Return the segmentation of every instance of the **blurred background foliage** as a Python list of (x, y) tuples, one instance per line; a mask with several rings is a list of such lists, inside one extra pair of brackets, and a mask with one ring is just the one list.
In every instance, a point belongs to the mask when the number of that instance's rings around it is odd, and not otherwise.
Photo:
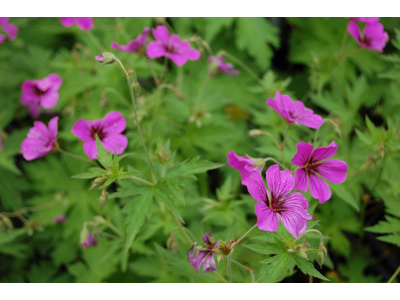
[[(240, 72), (239, 76), (217, 75), (209, 79), (201, 100), (201, 110), (192, 109), (208, 72), (208, 53), (200, 42), (191, 44), (202, 52), (202, 59), (184, 65), (181, 83), (176, 65), (169, 63), (165, 81), (183, 91), (177, 93), (170, 89), (156, 90), (149, 67), (140, 55), (112, 50), (127, 67), (135, 68), (142, 90), (138, 103), (138, 113), (150, 152), (155, 153), (158, 143), (170, 140), (171, 150), (177, 151), (177, 162), (200, 155), (203, 159), (226, 164), (226, 153), (233, 150), (239, 155), (280, 158), (280, 153), (268, 137), (250, 138), (248, 130), (257, 129), (270, 132), (278, 141), (284, 135), (285, 125), (280, 116), (264, 103), (278, 91), (300, 100), (324, 118), (324, 124), (318, 132), (305, 127), (292, 126), (289, 131), (284, 161), (290, 161), (300, 140), (324, 147), (334, 140), (338, 145), (337, 158), (347, 162), (349, 169), (347, 180), (341, 185), (329, 184), (334, 195), (322, 206), (306, 192), (314, 219), (319, 221), (318, 228), (326, 237), (329, 259), (320, 271), (333, 282), (386, 282), (400, 264), (400, 198), (399, 171), (400, 127), (400, 18), (380, 18), (391, 39), (382, 53), (365, 50), (354, 51), (359, 47), (347, 32), (346, 18), (94, 18), (95, 26), (90, 33), (79, 30), (76, 26), (64, 29), (58, 18), (11, 18), (19, 28), (17, 40), (0, 45), (0, 133), (4, 147), (0, 154), (0, 211), (13, 212), (25, 207), (45, 205), (46, 209), (24, 213), (27, 223), (12, 217), (15, 229), (0, 233), (0, 282), (217, 282), (221, 279), (214, 273), (195, 272), (186, 259), (188, 248), (170, 215), (166, 214), (163, 206), (155, 206), (151, 220), (147, 220), (127, 253), (121, 241), (98, 236), (96, 246), (83, 249), (79, 243), (82, 224), (96, 216), (103, 216), (124, 233), (124, 213), (120, 211), (130, 198), (111, 198), (102, 211), (98, 205), (99, 191), (89, 191), (90, 181), (71, 179), (73, 175), (83, 172), (91, 165), (57, 153), (29, 162), (25, 161), (19, 153), (21, 144), (34, 120), (20, 103), (21, 84), (24, 80), (42, 78), (54, 71), (63, 78), (58, 105), (38, 118), (46, 123), (54, 115), (60, 115), (58, 140), (62, 149), (85, 156), (81, 143), (71, 132), (72, 125), (80, 118), (88, 120), (103, 118), (109, 111), (118, 110), (127, 120), (128, 151), (137, 153), (120, 162), (141, 171), (145, 166), (124, 76), (117, 66), (102, 66), (93, 58), (115, 41), (123, 45), (136, 37), (144, 28), (167, 22), (182, 39), (206, 40), (215, 54), (222, 49), (246, 63), (261, 79), (258, 83), (240, 66), (231, 61)], [(179, 206), (183, 218), (198, 242), (204, 232), (214, 232), (216, 238), (228, 240), (241, 236), (255, 223), (254, 202), (240, 182), (240, 173), (226, 165), (220, 168), (197, 176), (198, 181), (184, 178), (185, 204)], [(242, 246), (235, 251), (235, 259), (249, 266), (255, 267), (263, 256)], [(239, 268), (234, 270), (234, 280), (251, 282), (250, 273)], [(307, 282), (307, 277), (299, 272), (283, 280), (289, 282)], [(68, 221), (54, 225), (51, 220), (60, 213), (66, 214)], [(158, 74), (164, 62), (160, 59), (149, 62)], [(226, 273), (225, 262), (218, 265), (220, 275)], [(115, 192), (122, 187), (113, 183), (111, 190)]]

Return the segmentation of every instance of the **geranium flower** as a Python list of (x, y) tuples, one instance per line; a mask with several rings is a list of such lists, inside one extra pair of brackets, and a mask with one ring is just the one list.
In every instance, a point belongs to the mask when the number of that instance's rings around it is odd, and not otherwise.
[(120, 45), (116, 42), (115, 41), (111, 43), (111, 48), (133, 53), (134, 52), (141, 52), (141, 48), (142, 50), (144, 48), (147, 41), (147, 38), (150, 32), (150, 28), (146, 27), (145, 26), (142, 33), (138, 35), (136, 39), (133, 40), (126, 45)]
[(259, 159), (256, 159), (244, 156), (240, 156), (235, 153), (236, 152), (232, 150), (231, 152), (227, 153), (227, 161), (229, 166), (235, 169), (239, 170), (242, 180), (242, 184), (244, 184), (244, 182), (251, 173), (255, 171), (256, 172), (260, 173), (263, 167), (264, 163), (259, 165), (252, 165)]
[(0, 44), (2, 44), (8, 37), (8, 40), (12, 41), (15, 40), (19, 30), (18, 29), (14, 24), (8, 22), (10, 18), (8, 17), (0, 17), (0, 27), (3, 31), (6, 34), (0, 34)]
[(210, 236), (214, 234), (210, 233), (207, 233), (203, 235), (203, 239), (206, 244), (202, 247), (200, 251), (193, 257), (194, 251), (194, 247), (195, 249), (197, 243), (195, 242), (188, 252), (188, 259), (190, 263), (196, 271), (197, 273), (200, 268), (202, 264), (203, 265), (202, 269), (204, 273), (208, 273), (217, 270), (217, 267), (213, 256), (217, 251), (219, 241), (212, 243), (210, 240)]
[(57, 136), (58, 130), (58, 121), (59, 117), (58, 116), (51, 119), (48, 124), (48, 128), (42, 121), (34, 121), (34, 126), (30, 129), (26, 139), (22, 142), (21, 147), (21, 153), (26, 160), (30, 161), (44, 156), (48, 154), (52, 149), (56, 147)]
[(94, 25), (93, 19), (90, 17), (61, 17), (60, 20), (61, 24), (65, 27), (70, 27), (76, 24), (80, 30), (88, 31), (92, 29)]
[(323, 121), (322, 117), (318, 115), (313, 113), (313, 110), (306, 108), (302, 102), (297, 100), (293, 102), (291, 98), (287, 95), (281, 95), (280, 91), (277, 91), (275, 95), (274, 99), (268, 97), (266, 104), (271, 107), (283, 117), (288, 123), (288, 124), (297, 123), (305, 125), (305, 126), (313, 129), (317, 129), (323, 125)]
[(24, 105), (28, 107), (29, 111), (32, 116), (37, 117), (40, 115), (40, 106), (46, 109), (52, 108), (56, 105), (59, 98), (59, 94), (58, 90), (62, 84), (62, 80), (60, 76), (54, 73), (50, 73), (46, 78), (35, 80), (27, 80), (22, 83), (21, 88), (22, 89), (21, 102)]
[(279, 218), (290, 234), (297, 238), (307, 230), (307, 220), (311, 220), (312, 216), (307, 213), (308, 203), (305, 197), (300, 192), (294, 192), (290, 194), (295, 184), (295, 179), (289, 170), (280, 171), (278, 164), (269, 167), (266, 173), (266, 178), (269, 189), (269, 192), (265, 186), (261, 175), (257, 172), (252, 172), (247, 179), (245, 183), (251, 196), (258, 202), (255, 206), (255, 212), (257, 216), (257, 227), (261, 230), (272, 232), (277, 231), (279, 224)]
[(153, 59), (159, 57), (166, 56), (172, 60), (175, 64), (179, 66), (183, 66), (188, 60), (194, 61), (199, 59), (201, 55), (199, 51), (195, 49), (190, 48), (190, 43), (186, 40), (180, 41), (180, 37), (176, 34), (169, 35), (168, 29), (163, 25), (158, 25), (156, 29), (152, 29), (153, 35), (156, 40), (148, 44), (146, 52), (147, 56)]
[(348, 169), (346, 162), (336, 159), (326, 160), (334, 155), (337, 150), (337, 145), (334, 140), (328, 147), (320, 147), (314, 150), (314, 146), (304, 142), (299, 142), (297, 145), (297, 152), (291, 162), (295, 165), (301, 167), (296, 170), (295, 175), (297, 183), (294, 189), (306, 192), (309, 185), (311, 194), (314, 198), (319, 199), (319, 203), (323, 203), (331, 198), (331, 192), (327, 183), (316, 174), (318, 174), (330, 182), (337, 184), (343, 183), (347, 177), (346, 173)]
[(88, 232), (87, 239), (82, 242), (82, 246), (83, 248), (87, 248), (88, 246), (92, 246), (97, 244), (97, 243), (92, 233), (90, 232)]
[(388, 33), (384, 31), (384, 26), (380, 23), (367, 23), (364, 28), (362, 33), (360, 30), (356, 22), (350, 21), (347, 27), (349, 33), (357, 42), (360, 46), (366, 49), (375, 51), (382, 52), (386, 44), (389, 40)]
[(96, 159), (97, 154), (96, 135), (98, 136), (103, 146), (107, 151), (111, 151), (114, 153), (116, 149), (118, 155), (122, 154), (127, 147), (128, 141), (126, 137), (122, 133), (126, 127), (126, 121), (122, 114), (116, 111), (112, 111), (106, 115), (104, 119), (89, 121), (79, 119), (74, 125), (71, 131), (74, 134), (80, 139), (85, 142), (83, 147), (86, 154), (92, 159)]
[(210, 76), (214, 76), (216, 72), (218, 72), (226, 74), (233, 76), (235, 76), (239, 74), (239, 71), (235, 69), (231, 63), (224, 63), (224, 57), (217, 57), (213, 55), (209, 57), (208, 62), (209, 62), (211, 66), (213, 66), (213, 63), (216, 64), (215, 68), (212, 67), (210, 73)]
[(63, 222), (67, 221), (67, 218), (65, 214), (61, 214), (57, 215), (57, 216), (53, 218), (52, 223), (53, 221), (53, 224), (63, 223)]
[(379, 22), (380, 17), (347, 17), (348, 19), (358, 22), (371, 23), (375, 23)]

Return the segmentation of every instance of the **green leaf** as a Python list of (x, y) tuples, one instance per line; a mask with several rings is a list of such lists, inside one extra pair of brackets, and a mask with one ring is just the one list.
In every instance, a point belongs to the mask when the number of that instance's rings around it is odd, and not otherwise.
[(171, 179), (177, 177), (181, 177), (190, 176), (194, 174), (205, 172), (209, 170), (218, 168), (224, 165), (222, 164), (215, 163), (205, 160), (199, 161), (200, 156), (198, 156), (190, 160), (180, 163), (174, 166), (169, 170), (167, 175), (166, 177), (167, 179)]
[(99, 168), (90, 168), (89, 167), (88, 172), (78, 174), (71, 177), (71, 178), (80, 179), (88, 179), (103, 176), (103, 175), (107, 175), (108, 172), (106, 170)]
[(185, 223), (184, 222), (181, 215), (179, 210), (176, 205), (174, 200), (176, 197), (173, 191), (170, 190), (171, 186), (168, 185), (168, 183), (159, 182), (154, 188), (154, 195), (160, 202), (164, 203), (169, 210), (173, 213), (176, 218), (183, 223)]
[(245, 247), (253, 251), (263, 254), (276, 254), (285, 253), (286, 251), (284, 250), (276, 244), (268, 243), (264, 243), (266, 244), (250, 244), (242, 245)]
[(125, 221), (126, 226), (127, 224), (127, 239), (125, 249), (125, 251), (129, 251), (128, 250), (132, 244), (135, 237), (139, 231), (145, 220), (146, 214), (150, 214), (152, 207), (153, 189), (149, 189), (138, 197), (134, 199), (123, 208), (123, 212), (127, 213)]
[(113, 164), (112, 155), (111, 151), (109, 152), (104, 148), (98, 136), (99, 135), (96, 135), (96, 139), (97, 155), (98, 160), (104, 168), (111, 168)]
[(205, 27), (205, 39), (210, 43), (211, 43), (218, 33), (224, 28), (228, 29), (232, 24), (235, 18), (233, 17), (223, 17), (219, 18), (211, 17), (207, 17), (206, 20), (207, 21)]
[(260, 262), (260, 263), (267, 264), (267, 267), (263, 270), (265, 273), (264, 278), (264, 282), (275, 282), (278, 277), (283, 274), (286, 273), (287, 268), (289, 259), (289, 254), (287, 253), (282, 253), (284, 254), (276, 255), (274, 256)]
[(330, 281), (318, 271), (314, 268), (313, 264), (309, 262), (304, 258), (301, 257), (294, 253), (290, 253), (290, 258), (292, 258), (301, 271), (305, 274), (307, 274), (323, 280)]
[(358, 211), (359, 211), (359, 207), (360, 203), (358, 199), (348, 190), (345, 185), (341, 184), (333, 184), (329, 186), (333, 191), (339, 198), (343, 200), (354, 208)]
[(269, 21), (264, 18), (259, 17), (255, 18), (247, 18), (243, 17), (237, 19), (236, 30), (236, 45), (239, 50), (247, 50), (249, 54), (255, 58), (257, 62), (262, 68), (266, 68), (270, 66), (270, 61), (272, 57), (273, 53), (271, 46), (278, 47), (279, 45), (278, 30), (279, 29), (269, 23)]

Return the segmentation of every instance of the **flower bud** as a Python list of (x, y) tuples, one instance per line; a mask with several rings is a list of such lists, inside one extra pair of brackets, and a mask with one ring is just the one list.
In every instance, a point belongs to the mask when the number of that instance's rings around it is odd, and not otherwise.
[(85, 226), (81, 231), (80, 236), (80, 242), (83, 248), (87, 248), (88, 244), (88, 239), (89, 233)]
[(57, 216), (53, 218), (52, 222), (54, 223), (52, 224), (62, 223), (68, 220), (67, 219), (67, 218), (65, 214), (61, 214), (57, 215)]
[(92, 185), (90, 189), (89, 190), (95, 189), (100, 187), (101, 186), (107, 181), (107, 177), (99, 177), (95, 179), (92, 183)]
[(305, 241), (305, 242), (299, 245), (297, 245), (294, 247), (294, 251), (295, 251), (297, 255), (308, 260), (308, 256), (307, 255), (309, 251), (308, 250), (309, 246), (310, 248), (310, 244)]
[(167, 240), (167, 249), (170, 249), (174, 255), (175, 253), (176, 255), (178, 248), (178, 244), (175, 236), (173, 232), (172, 232)]
[[(225, 241), (220, 240), (218, 244), (218, 245), (217, 249), (216, 249), (221, 256), (226, 256), (230, 255), (233, 251), (233, 247), (232, 246), (233, 242), (232, 241), (228, 242), (223, 242)], [(220, 260), (222, 257), (218, 259)]]
[(264, 166), (265, 162), (264, 159), (258, 158), (260, 159), (258, 159), (251, 164), (254, 166)]
[(100, 55), (95, 57), (99, 62), (105, 65), (107, 64), (111, 64), (115, 62), (116, 61), (115, 57), (116, 59), (115, 55), (109, 52), (104, 52)]
[(249, 136), (254, 137), (258, 137), (262, 136), (263, 132), (261, 130), (257, 129), (254, 129), (249, 131)]
[(98, 199), (101, 210), (103, 209), (103, 208), (106, 204), (108, 200), (108, 194), (105, 189), (103, 190), (102, 190), (100, 195), (99, 199)]
[(327, 251), (323, 243), (320, 243), (319, 248), (317, 255), (317, 261), (321, 268), (324, 263), (326, 259), (327, 255)]
[(99, 216), (94, 216), (96, 217), (93, 217), (94, 222), (98, 224), (106, 224), (107, 222), (103, 217)]
[(138, 82), (134, 82), (133, 84), (132, 82), (132, 87), (135, 99), (136, 98), (138, 98), (140, 94), (140, 89), (141, 91), (140, 84)]

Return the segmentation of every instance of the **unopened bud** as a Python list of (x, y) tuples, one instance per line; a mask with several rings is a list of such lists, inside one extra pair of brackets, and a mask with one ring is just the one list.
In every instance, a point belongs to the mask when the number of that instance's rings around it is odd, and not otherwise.
[(167, 240), (167, 248), (171, 250), (173, 254), (176, 254), (178, 249), (178, 244), (175, 236), (173, 232), (172, 232)]
[(88, 244), (88, 239), (89, 233), (85, 226), (81, 231), (80, 236), (80, 242), (83, 248), (87, 248)]
[(96, 217), (93, 217), (94, 222), (98, 224), (106, 224), (107, 222), (103, 217), (99, 216), (94, 216)]
[(209, 74), (210, 76), (214, 76), (218, 71), (218, 63), (219, 57), (217, 56), (211, 56), (209, 59)]
[(134, 82), (133, 84), (132, 82), (132, 87), (135, 99), (136, 98), (138, 98), (140, 94), (140, 89), (141, 91), (140, 84), (138, 82)]
[(305, 242), (301, 244), (294, 247), (294, 249), (297, 255), (308, 260), (308, 256), (307, 255), (309, 251), (308, 250), (309, 246), (310, 248), (310, 244), (305, 241)]
[(105, 65), (107, 64), (111, 64), (115, 62), (116, 60), (116, 59), (115, 55), (109, 52), (104, 52), (100, 55), (95, 57), (99, 62)]
[(254, 129), (249, 131), (249, 136), (254, 137), (259, 137), (263, 135), (263, 132), (261, 130), (257, 129)]
[(98, 198), (99, 204), (101, 209), (105, 206), (108, 200), (108, 192), (107, 194), (106, 190), (102, 190), (100, 195), (99, 200)]
[[(218, 244), (217, 250), (220, 256), (226, 256), (230, 255), (233, 251), (233, 247), (232, 246), (233, 242), (227, 242), (220, 240)], [(221, 259), (220, 257), (219, 260)]]
[(319, 249), (317, 255), (317, 261), (321, 268), (324, 263), (326, 259), (327, 255), (327, 251), (323, 243), (320, 243)]
[(95, 179), (92, 183), (92, 185), (90, 189), (89, 190), (95, 189), (100, 187), (107, 181), (107, 177), (99, 177)]
[(254, 166), (264, 166), (265, 162), (264, 159), (259, 158), (251, 164)]

